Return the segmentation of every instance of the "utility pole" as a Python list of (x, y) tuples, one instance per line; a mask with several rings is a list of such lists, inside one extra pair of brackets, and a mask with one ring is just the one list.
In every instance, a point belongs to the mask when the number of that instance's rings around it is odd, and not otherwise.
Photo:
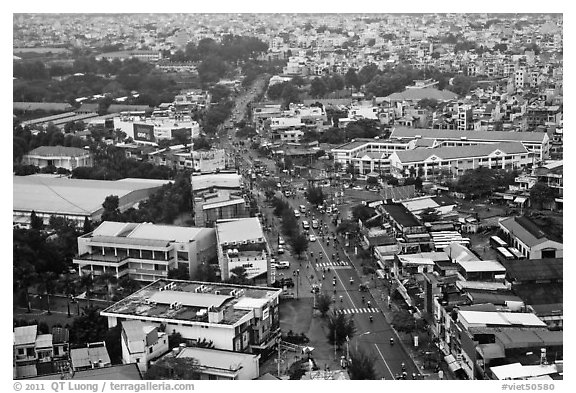
[(277, 341), (278, 352), (277, 367), (277, 377), (280, 378), (281, 357), (281, 351), (280, 338), (278, 338)]

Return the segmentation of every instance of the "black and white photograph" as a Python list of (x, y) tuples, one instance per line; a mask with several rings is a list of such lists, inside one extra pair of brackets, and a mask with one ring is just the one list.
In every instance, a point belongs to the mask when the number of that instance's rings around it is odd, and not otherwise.
[(437, 6), (438, 12), (418, 12), (418, 7), (396, 4), (390, 13), (382, 3), (373, 11), (366, 5), (343, 12), (327, 1), (308, 10), (283, 4), (278, 12), (240, 4), (204, 12), (175, 4), (152, 13), (130, 1), (131, 6), (74, 8), (26, 6), (27, 12), (12, 12), (12, 97), (13, 113), (12, 190), (13, 361), (10, 388), (14, 391), (206, 390), (235, 389), (234, 385), (205, 384), (212, 381), (265, 380), (266, 389), (289, 389), (278, 380), (369, 380), (374, 389), (436, 389), (482, 387), (483, 380), (496, 390), (562, 390), (564, 355), (563, 249), (564, 13), (555, 11), (521, 12), (523, 7), (451, 13), (449, 6)]

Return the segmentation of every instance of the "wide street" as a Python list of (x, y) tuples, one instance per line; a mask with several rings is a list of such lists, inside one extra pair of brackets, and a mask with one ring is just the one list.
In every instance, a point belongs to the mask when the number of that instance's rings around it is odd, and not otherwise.
[[(295, 296), (302, 297), (315, 296), (310, 292), (313, 284), (321, 286), (321, 291), (330, 294), (334, 298), (333, 309), (353, 318), (356, 326), (356, 333), (347, 344), (348, 351), (360, 350), (375, 359), (375, 368), (378, 378), (395, 379), (402, 373), (402, 363), (406, 364), (406, 372), (410, 375), (419, 373), (396, 333), (388, 322), (369, 291), (360, 292), (361, 277), (348, 254), (354, 252), (354, 247), (344, 247), (345, 239), (338, 235), (338, 241), (333, 241), (336, 228), (329, 214), (322, 214), (305, 199), (303, 190), (307, 186), (306, 180), (290, 176), (279, 171), (274, 161), (266, 157), (257, 158), (272, 173), (278, 173), (281, 181), (289, 184), (296, 193), (288, 199), (279, 191), (275, 194), (289, 203), (293, 210), (298, 210), (300, 205), (306, 206), (307, 215), (302, 215), (298, 220), (299, 224), (305, 219), (311, 224), (313, 219), (317, 219), (321, 225), (316, 230), (310, 226), (309, 233), (315, 235), (317, 240), (309, 243), (309, 247), (305, 257), (300, 260), (290, 254), (290, 248), (286, 247), (286, 253), (277, 257), (281, 260), (288, 260), (292, 266), (288, 269), (275, 271), (277, 275), (294, 278), (296, 286), (292, 288)], [(278, 248), (278, 236), (280, 219), (273, 216), (271, 207), (266, 205), (263, 190), (258, 189), (258, 182), (254, 182), (253, 192), (256, 196), (264, 221), (272, 228), (267, 234), (269, 245), (275, 252)], [(245, 117), (248, 103), (256, 97), (264, 84), (264, 79), (260, 78), (249, 88), (237, 97), (232, 120), (237, 122)], [(253, 161), (257, 156), (256, 152), (250, 151), (250, 144), (244, 144), (245, 150), (239, 150), (240, 168), (242, 172), (253, 167)], [(240, 141), (230, 130), (228, 135), (220, 140), (224, 148), (233, 151)], [(390, 345), (390, 338), (394, 338), (395, 345)]]

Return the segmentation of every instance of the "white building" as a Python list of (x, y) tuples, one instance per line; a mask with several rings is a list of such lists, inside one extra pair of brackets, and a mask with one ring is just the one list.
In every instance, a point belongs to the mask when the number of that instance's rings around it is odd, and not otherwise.
[(281, 289), (266, 287), (247, 286), (219, 283), (213, 283), (162, 279), (152, 283), (102, 311), (100, 315), (108, 318), (108, 327), (115, 327), (119, 321), (141, 321), (147, 325), (157, 326), (164, 325), (166, 334), (178, 333), (192, 344), (200, 340), (211, 341), (216, 349), (252, 353), (269, 349), (274, 345), (280, 332), (279, 327), (279, 313), (278, 306)]
[(474, 169), (482, 166), (497, 169), (512, 169), (524, 167), (533, 162), (525, 147), (520, 143), (505, 143), (486, 145), (452, 147), (422, 148), (392, 153), (389, 158), (392, 176), (400, 177), (423, 174), (423, 178), (427, 179), (439, 170), (444, 170), (455, 176), (459, 176), (469, 169)]
[(529, 152), (533, 153), (535, 160), (543, 160), (549, 156), (550, 140), (547, 133), (541, 132), (522, 132), (500, 131), (470, 131), (431, 129), (397, 127), (392, 130), (390, 137), (391, 140), (401, 140), (405, 142), (418, 139), (427, 140), (431, 140), (431, 146), (467, 146), (485, 144), (492, 144), (504, 142), (521, 142)]
[[(221, 276), (224, 281), (230, 277), (230, 271), (236, 267), (242, 267), (246, 270), (247, 276), (250, 279), (265, 275), (270, 271), (270, 265), (271, 251), (264, 235), (260, 222), (258, 218), (252, 217), (226, 221), (222, 222), (216, 224), (216, 234), (218, 245), (218, 258), (221, 271)], [(273, 282), (268, 279), (268, 283)]]
[(125, 132), (127, 136), (137, 142), (148, 143), (152, 143), (162, 139), (170, 139), (174, 138), (178, 135), (183, 135), (189, 138), (197, 138), (200, 134), (200, 125), (189, 116), (179, 115), (168, 117), (153, 117), (147, 118), (142, 116), (122, 115), (114, 118), (114, 128)]
[(159, 332), (157, 327), (152, 325), (147, 325), (138, 320), (130, 320), (122, 323), (121, 343), (122, 353), (122, 362), (125, 364), (136, 363), (142, 375), (147, 371), (150, 361), (155, 359), (169, 351), (168, 336), (165, 332)]
[(53, 166), (57, 168), (63, 168), (71, 171), (78, 167), (93, 167), (93, 157), (89, 150), (74, 147), (54, 146), (40, 146), (30, 151), (22, 157), (22, 164), (27, 165), (34, 165), (40, 168), (43, 168), (47, 166)]
[(415, 146), (415, 142), (402, 142), (376, 139), (360, 138), (339, 146), (331, 150), (335, 163), (339, 163), (344, 171), (351, 163), (356, 173), (362, 174), (366, 174), (371, 172), (386, 173), (390, 172), (390, 164), (389, 157), (393, 152), (411, 149)]
[(147, 223), (123, 223), (106, 221), (93, 231), (78, 238), (78, 255), (73, 259), (73, 263), (78, 265), (80, 274), (86, 274), (99, 275), (105, 272), (110, 272), (118, 278), (127, 275), (135, 280), (144, 281), (152, 281), (169, 276), (167, 271), (184, 265), (192, 275), (200, 263), (205, 263), (215, 255), (216, 239), (214, 229), (210, 228), (198, 228), (158, 225)]
[(199, 380), (253, 380), (259, 377), (260, 369), (259, 370), (260, 354), (251, 354), (220, 350), (195, 347), (186, 347), (179, 350), (175, 358), (192, 358), (198, 360), (198, 366), (197, 371), (200, 375)]

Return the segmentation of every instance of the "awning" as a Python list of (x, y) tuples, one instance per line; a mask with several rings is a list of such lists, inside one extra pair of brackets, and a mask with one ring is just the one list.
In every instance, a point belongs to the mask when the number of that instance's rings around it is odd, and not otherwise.
[(484, 360), (506, 358), (504, 350), (500, 345), (493, 343), (488, 344), (481, 344), (477, 346), (476, 351), (481, 355)]
[(516, 203), (521, 203), (521, 204), (525, 202), (528, 198), (523, 196), (519, 196), (514, 199), (515, 204)]
[(384, 270), (380, 269), (377, 269), (376, 271), (378, 278), (385, 279), (386, 277)]
[(504, 194), (503, 197), (506, 200), (514, 200), (514, 195), (512, 195)]

